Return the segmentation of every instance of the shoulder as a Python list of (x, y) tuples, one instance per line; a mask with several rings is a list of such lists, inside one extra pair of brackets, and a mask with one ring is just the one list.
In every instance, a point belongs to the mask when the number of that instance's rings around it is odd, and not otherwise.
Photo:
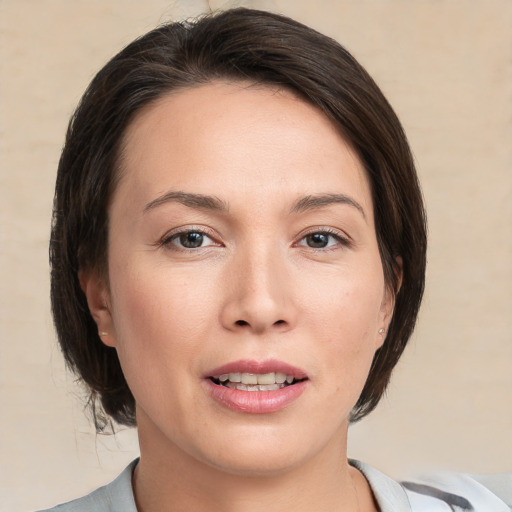
[(56, 506), (50, 509), (39, 511), (40, 512), (69, 512), (104, 511), (106, 512), (111, 510), (109, 503), (107, 487), (106, 485), (85, 496)]
[(447, 511), (466, 512), (512, 512), (512, 474), (476, 476), (451, 472), (436, 472), (402, 482), (396, 482), (369, 465), (356, 461), (350, 463), (363, 473), (370, 485), (382, 512), (443, 512)]
[(447, 472), (439, 472), (402, 482), (410, 501), (413, 511), (423, 512), (429, 510), (435, 504), (448, 506), (450, 510), (478, 512), (512, 512), (512, 474), (490, 475), (475, 476), (466, 474)]
[(130, 464), (114, 481), (109, 484), (99, 488), (84, 497), (61, 504), (49, 509), (38, 511), (41, 512), (137, 512), (131, 483), (133, 471), (138, 461), (138, 459)]

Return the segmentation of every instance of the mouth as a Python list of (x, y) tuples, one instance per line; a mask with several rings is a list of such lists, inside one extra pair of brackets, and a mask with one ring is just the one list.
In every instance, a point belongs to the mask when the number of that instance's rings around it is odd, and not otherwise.
[(274, 360), (259, 361), (249, 360), (239, 360), (211, 370), (204, 377), (204, 383), (209, 394), (221, 405), (237, 413), (252, 414), (265, 414), (278, 412), (288, 407), (299, 398), (308, 386), (309, 379), (306, 373), (302, 370), (282, 361)]
[(261, 391), (276, 391), (306, 380), (306, 378), (297, 378), (293, 375), (280, 372), (258, 373), (234, 372), (219, 374), (221, 375), (208, 377), (214, 384), (237, 390), (250, 392)]

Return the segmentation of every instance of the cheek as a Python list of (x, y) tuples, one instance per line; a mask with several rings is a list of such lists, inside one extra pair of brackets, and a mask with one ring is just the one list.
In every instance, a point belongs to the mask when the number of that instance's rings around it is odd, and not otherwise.
[(315, 279), (307, 281), (301, 293), (304, 298), (304, 311), (318, 321), (314, 322), (319, 329), (327, 327), (334, 333), (342, 333), (350, 339), (364, 341), (369, 338), (375, 339), (378, 329), (375, 328), (379, 323), (384, 295), (384, 283), (383, 274), (380, 266), (376, 264), (370, 264), (364, 269), (357, 270), (353, 268), (336, 269), (337, 271), (325, 276), (321, 280)]
[(213, 293), (201, 286), (199, 276), (185, 279), (164, 269), (152, 266), (131, 273), (128, 267), (111, 272), (112, 310), (118, 351), (122, 363), (131, 359), (135, 364), (158, 360), (165, 363), (180, 360), (197, 348), (198, 342), (211, 327), (212, 320), (216, 317), (212, 311), (214, 307)]
[(324, 289), (310, 285), (309, 308), (304, 309), (306, 325), (310, 326), (315, 348), (314, 355), (328, 367), (326, 375), (337, 380), (332, 389), (333, 393), (349, 393), (357, 395), (366, 380), (379, 338), (378, 330), (380, 325), (384, 283), (380, 267), (375, 265), (364, 273), (349, 272), (342, 278), (338, 275), (324, 281), (325, 285)]
[(126, 269), (122, 272), (112, 272), (112, 311), (118, 356), (126, 379), (138, 405), (146, 410), (151, 417), (158, 418), (158, 404), (166, 404), (177, 414), (181, 414), (194, 397), (190, 384), (190, 376), (197, 373), (197, 361), (204, 347), (202, 342), (211, 328), (207, 319), (212, 317), (206, 310), (212, 305), (210, 301), (201, 298), (201, 292), (189, 283), (175, 279), (163, 270), (152, 267), (154, 269), (130, 274)]

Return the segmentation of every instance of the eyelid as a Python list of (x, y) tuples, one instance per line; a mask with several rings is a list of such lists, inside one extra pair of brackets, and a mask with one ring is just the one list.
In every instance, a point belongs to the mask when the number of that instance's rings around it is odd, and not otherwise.
[[(350, 247), (353, 242), (350, 236), (343, 231), (329, 226), (315, 226), (305, 230), (298, 235), (297, 240), (293, 245), (298, 245), (304, 238), (310, 235), (317, 233), (323, 233), (332, 236), (338, 240), (340, 245)], [(305, 246), (300, 245), (300, 247), (305, 247), (312, 250), (317, 251), (325, 251), (333, 248), (330, 247), (324, 248), (313, 248)]]
[(170, 248), (174, 239), (179, 235), (194, 232), (200, 233), (211, 239), (213, 243), (205, 247), (200, 247), (195, 249), (191, 248), (180, 248), (179, 246), (175, 245), (173, 249), (178, 251), (182, 250), (188, 252), (214, 246), (219, 246), (223, 245), (217, 240), (219, 238), (213, 230), (205, 226), (189, 225), (185, 225), (174, 228), (163, 235), (157, 243), (158, 246), (166, 248)]

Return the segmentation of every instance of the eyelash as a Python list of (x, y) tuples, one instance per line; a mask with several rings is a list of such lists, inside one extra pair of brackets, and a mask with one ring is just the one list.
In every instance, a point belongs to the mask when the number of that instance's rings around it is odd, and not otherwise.
[[(317, 228), (311, 230), (302, 235), (299, 240), (295, 245), (309, 249), (315, 251), (324, 251), (336, 250), (340, 246), (347, 247), (351, 247), (351, 241), (347, 236), (343, 236), (339, 231), (332, 228), (326, 227)], [(317, 234), (325, 235), (336, 240), (336, 243), (331, 246), (317, 248), (304, 245), (300, 243), (308, 237), (314, 235), (319, 235)]]
[[(216, 242), (213, 235), (208, 231), (203, 228), (197, 228), (191, 227), (191, 228), (176, 230), (172, 232), (167, 234), (163, 237), (159, 243), (160, 246), (165, 247), (171, 250), (188, 252), (201, 249), (212, 246), (219, 246), (220, 244)], [(212, 242), (205, 246), (195, 247), (185, 247), (172, 243), (176, 240), (178, 240), (182, 237), (193, 233), (196, 233), (202, 236), (208, 238)]]
[[(218, 246), (222, 245), (215, 241), (214, 236), (209, 232), (203, 228), (194, 228), (190, 228), (174, 231), (165, 235), (161, 240), (158, 245), (167, 248), (171, 250), (188, 252), (206, 248), (212, 246)], [(324, 251), (336, 250), (339, 246), (350, 247), (351, 243), (348, 237), (342, 235), (335, 229), (327, 228), (316, 228), (309, 231), (302, 235), (297, 242), (292, 245), (316, 251)], [(182, 237), (196, 232), (200, 236), (208, 238), (211, 242), (207, 245), (198, 247), (185, 247), (172, 243), (177, 240)], [(321, 247), (312, 247), (301, 243), (308, 237), (315, 235), (327, 235), (328, 238), (334, 239), (337, 243)]]

